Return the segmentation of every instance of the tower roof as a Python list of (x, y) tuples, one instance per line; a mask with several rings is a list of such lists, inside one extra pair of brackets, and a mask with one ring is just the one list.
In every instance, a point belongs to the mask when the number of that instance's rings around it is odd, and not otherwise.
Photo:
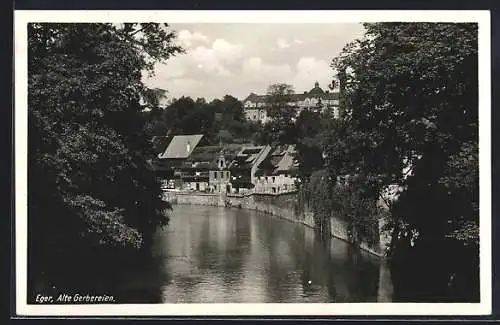
[(313, 95), (323, 95), (325, 93), (319, 86), (319, 82), (317, 81), (316, 80), (314, 88), (311, 89), (308, 93), (308, 94)]

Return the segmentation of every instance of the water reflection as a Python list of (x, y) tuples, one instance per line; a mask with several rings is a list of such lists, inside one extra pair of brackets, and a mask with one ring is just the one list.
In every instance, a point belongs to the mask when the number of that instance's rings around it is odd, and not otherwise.
[(342, 241), (334, 239), (321, 240), (313, 229), (253, 211), (200, 206), (175, 206), (168, 227), (157, 233), (153, 250), (154, 262), (141, 268), (137, 273), (127, 275), (122, 286), (127, 295), (139, 294), (148, 295), (149, 302), (176, 303), (228, 302), (235, 303), (319, 302), (360, 302), (387, 301), (390, 290), (380, 276), (380, 260), (367, 253), (357, 251)]

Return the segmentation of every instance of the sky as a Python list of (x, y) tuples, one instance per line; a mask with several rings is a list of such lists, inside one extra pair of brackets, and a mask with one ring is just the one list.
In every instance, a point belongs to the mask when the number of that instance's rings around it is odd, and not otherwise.
[(290, 83), (298, 94), (310, 90), (317, 80), (324, 90), (332, 80), (333, 72), (330, 66), (332, 60), (346, 44), (362, 36), (364, 30), (362, 24), (316, 24), (312, 23), (290, 24), (275, 24), (249, 23), (231, 24), (209, 23), (190, 23), (188, 24), (170, 24), (171, 29), (177, 33), (177, 43), (185, 49), (186, 53), (171, 58), (164, 63), (156, 65), (154, 77), (145, 77), (145, 81), (148, 86), (166, 89), (168, 99), (190, 96), (194, 98), (203, 97), (209, 100), (222, 97), (227, 94), (234, 96), (242, 100), (252, 92), (259, 94), (265, 94), (267, 87), (274, 83)]

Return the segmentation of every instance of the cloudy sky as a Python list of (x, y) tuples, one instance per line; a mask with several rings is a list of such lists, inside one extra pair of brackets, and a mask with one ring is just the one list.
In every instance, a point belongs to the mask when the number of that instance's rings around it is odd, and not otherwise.
[(219, 98), (228, 93), (242, 100), (251, 92), (264, 94), (268, 85), (277, 82), (292, 84), (298, 93), (312, 89), (316, 80), (324, 90), (332, 79), (331, 60), (338, 54), (345, 44), (363, 35), (363, 28), (361, 24), (253, 24), (249, 23), (227, 24), (206, 23), (204, 24), (171, 24), (171, 28), (177, 32), (177, 42), (185, 48), (188, 53), (169, 59), (166, 63), (157, 65), (155, 76), (145, 81), (149, 86), (167, 89), (169, 99), (183, 96), (204, 97), (208, 99)]

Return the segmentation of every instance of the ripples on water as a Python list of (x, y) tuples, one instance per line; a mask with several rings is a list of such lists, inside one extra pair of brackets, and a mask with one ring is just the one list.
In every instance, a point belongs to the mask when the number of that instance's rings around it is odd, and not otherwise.
[(157, 233), (152, 254), (154, 262), (127, 276), (122, 288), (130, 296), (139, 295), (148, 296), (149, 302), (174, 303), (277, 303), (281, 302), (296, 303), (314, 302), (318, 303), (339, 302), (373, 302), (390, 299), (384, 296), (387, 290), (379, 258), (364, 252), (357, 251), (345, 242), (335, 239), (321, 240), (313, 229), (254, 211), (202, 206), (179, 205), (172, 210), (169, 226)]

